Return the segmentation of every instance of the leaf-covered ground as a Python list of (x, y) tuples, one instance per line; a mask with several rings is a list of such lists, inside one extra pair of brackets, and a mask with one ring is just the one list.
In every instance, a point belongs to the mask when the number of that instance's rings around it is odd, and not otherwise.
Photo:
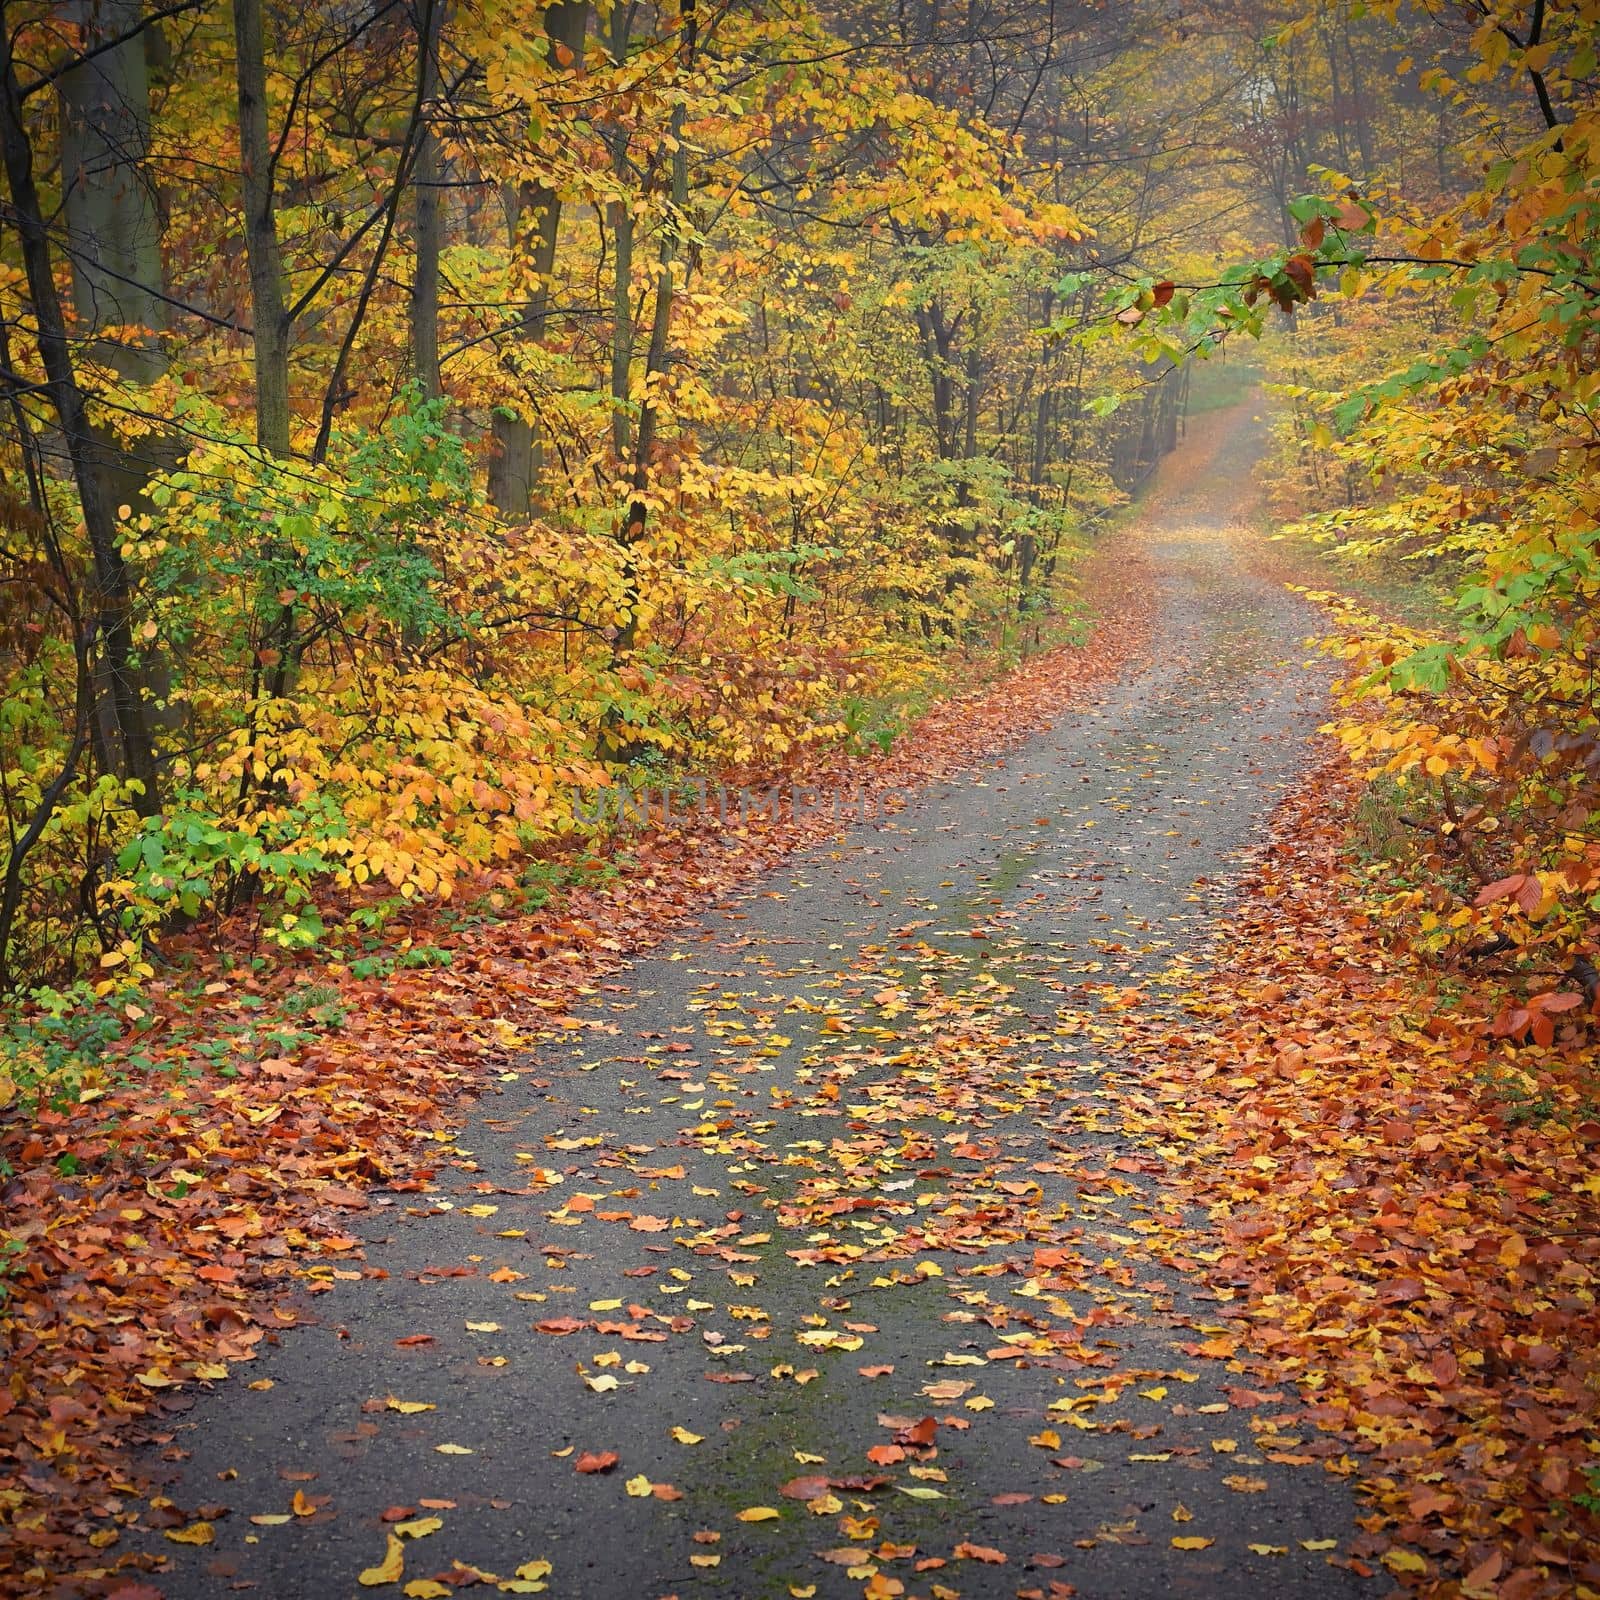
[[(450, 967), (404, 966), (373, 979), (279, 966), (263, 978), (222, 950), (192, 952), (216, 973), (198, 1012), (189, 981), (179, 993), (151, 985), (152, 1008), (121, 1057), (127, 1069), (78, 1105), (5, 1127), (7, 1230), (21, 1247), (7, 1287), (8, 1386), (0, 1389), (0, 1502), (9, 1534), (0, 1556), (15, 1576), (115, 1570), (116, 1521), (129, 1515), (137, 1476), (125, 1450), (166, 1396), (187, 1385), (248, 1378), (232, 1369), (306, 1314), (291, 1302), (360, 1272), (359, 1241), (349, 1229), (375, 1183), (422, 1190), (431, 1181), (467, 1097), (501, 1074), (535, 1042), (582, 1026), (566, 1013), (629, 953), (648, 948), (699, 905), (773, 865), (825, 825), (759, 814), (731, 831), (709, 821), (629, 838), (631, 873), (607, 888), (568, 891), (540, 917), (439, 932), (420, 917), (404, 944), (451, 952)], [(1059, 705), (1114, 675), (1137, 647), (1144, 628), (1137, 589), (1083, 648), (1063, 647), (988, 690), (937, 707), (894, 757), (808, 773), (818, 788), (895, 798), (1047, 723)], [(328, 989), (337, 1027), (286, 1041), (278, 1031), (286, 995)], [(223, 1040), (220, 1062), (198, 1046)], [(84, 1538), (111, 1554), (96, 1561)]]
[[(376, 978), (277, 961), (264, 976), (251, 970), (248, 931), (188, 949), (182, 981), (155, 981), (102, 1079), (69, 1109), (13, 1108), (0, 1133), (7, 1229), (7, 1382), (0, 1392), (0, 1581), (28, 1586), (69, 1577), (69, 1589), (96, 1590), (121, 1581), (120, 1534), (141, 1475), (127, 1449), (176, 1391), (248, 1376), (232, 1369), (306, 1314), (292, 1302), (360, 1268), (348, 1223), (378, 1182), (423, 1188), (468, 1098), (552, 1030), (579, 1027), (566, 1010), (628, 954), (648, 948), (689, 913), (833, 828), (819, 817), (796, 821), (791, 811), (776, 819), (759, 811), (733, 828), (711, 818), (625, 837), (630, 870), (607, 885), (566, 891), (538, 916), (442, 928), (436, 913), (421, 913), (385, 941), (401, 957)], [(913, 787), (943, 778), (1047, 725), (1061, 707), (1116, 675), (1139, 652), (1148, 627), (1148, 585), (1122, 582), (1143, 558), (1119, 542), (1088, 569), (1100, 619), (1085, 646), (1059, 648), (992, 686), (938, 704), (888, 756), (789, 773), (825, 792), (878, 794), (892, 808)], [(308, 993), (333, 1026), (286, 1027), (283, 1012)], [(452, 957), (447, 970), (419, 958), (442, 948)], [(195, 972), (213, 974), (197, 999)]]
[(1341, 764), (1330, 758), (1285, 808), (1206, 981), (1188, 994), (1182, 1026), (1161, 1018), (1126, 1024), (1150, 1102), (1129, 1112), (1127, 1125), (1174, 1144), (1174, 1178), (1205, 1207), (1220, 1236), (1214, 1271), (1229, 1293), (1232, 1325), (1272, 1378), (1315, 1394), (1311, 1416), (1320, 1432), (1359, 1453), (1365, 1536), (1356, 1546), (1429, 1592), (1513, 1600), (1600, 1593), (1600, 1124), (1592, 1053), (1576, 1028), (1546, 1046), (1495, 1041), (1486, 1016), (1388, 947), (1379, 927), (1351, 911), (1342, 869), (1355, 794)]
[[(251, 979), (222, 970), (208, 1015), (160, 1017), (143, 1047), (164, 1060), (193, 1061), (193, 1038), (235, 1028), (232, 1069), (116, 1088), (18, 1143), (5, 1199), (27, 1234), (0, 1406), (11, 1583), (23, 1592), (445, 1596), (456, 1590), (586, 1596), (1358, 1595), (1478, 1569), (1475, 1594), (1578, 1593), (1584, 1418), (1593, 1401), (1593, 1181), (1579, 1126), (1514, 1118), (1454, 1067), (1450, 1030), (1411, 1028), (1404, 987), (1332, 887), (1326, 782), (1306, 778), (1321, 679), (1301, 663), (1314, 615), (1251, 570), (1235, 513), (1244, 454), (1230, 417), (1200, 431), (1100, 577), (1113, 596), (1094, 640), (934, 715), (872, 781), (922, 792), (847, 836), (786, 826), (736, 840), (707, 827), (648, 840), (635, 876), (567, 899), (556, 917), (465, 931), (452, 967), (342, 985), (343, 1028), (283, 1052), (251, 1033)], [(1276, 843), (1239, 894), (1240, 862), (1285, 794)]]

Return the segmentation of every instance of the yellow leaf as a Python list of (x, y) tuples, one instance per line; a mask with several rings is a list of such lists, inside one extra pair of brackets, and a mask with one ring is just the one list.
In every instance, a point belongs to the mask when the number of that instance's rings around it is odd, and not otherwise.
[(180, 1528), (165, 1530), (165, 1537), (172, 1542), (186, 1545), (203, 1546), (211, 1544), (216, 1536), (212, 1522), (198, 1521)]
[(1288, 1547), (1253, 1543), (1248, 1545), (1248, 1549), (1255, 1554), (1266, 1556), (1279, 1556), (1288, 1554)]
[(403, 1591), (408, 1600), (447, 1600), (455, 1593), (449, 1587), (432, 1579), (416, 1579), (406, 1584)]
[(462, 1456), (474, 1454), (471, 1448), (452, 1443), (442, 1443), (434, 1447), (437, 1453)]
[(1337, 1545), (1337, 1539), (1323, 1539), (1321, 1540), (1301, 1540), (1300, 1543), (1302, 1548), (1308, 1551), (1316, 1552), (1334, 1549)]
[(404, 1549), (402, 1540), (390, 1532), (387, 1536), (387, 1549), (382, 1563), (358, 1573), (358, 1583), (365, 1587), (375, 1587), (397, 1582), (403, 1577)]
[(520, 1565), (514, 1573), (517, 1578), (527, 1582), (538, 1582), (549, 1576), (553, 1569), (553, 1562), (544, 1558), (539, 1558)]
[(777, 1509), (764, 1506), (749, 1507), (737, 1513), (737, 1520), (747, 1523), (757, 1523), (781, 1519), (781, 1513)]
[(411, 1401), (402, 1401), (391, 1395), (386, 1400), (386, 1405), (388, 1409), (404, 1415), (412, 1415), (436, 1410), (436, 1406), (432, 1403), (427, 1403)]
[(1424, 1575), (1429, 1571), (1428, 1563), (1422, 1556), (1412, 1551), (1395, 1549), (1385, 1552), (1380, 1558), (1383, 1564), (1392, 1571)]
[(1210, 1548), (1215, 1542), (1213, 1538), (1198, 1536), (1174, 1536), (1170, 1542), (1172, 1547), (1180, 1550), (1193, 1551)]
[(687, 1429), (680, 1426), (674, 1426), (671, 1430), (671, 1434), (676, 1441), (684, 1445), (696, 1445), (703, 1442), (703, 1436), (695, 1434)]
[(626, 1491), (629, 1496), (639, 1498), (648, 1497), (652, 1491), (651, 1480), (645, 1475), (641, 1474), (627, 1480), (625, 1484)]
[(443, 1527), (443, 1520), (435, 1515), (394, 1524), (393, 1531), (402, 1538), (421, 1538), (431, 1534)]

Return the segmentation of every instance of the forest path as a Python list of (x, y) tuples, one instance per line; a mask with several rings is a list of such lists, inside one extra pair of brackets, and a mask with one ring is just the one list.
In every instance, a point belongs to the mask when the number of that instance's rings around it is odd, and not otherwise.
[[(1353, 1530), (1353, 1507), (1292, 1393), (1259, 1390), (1226, 1352), (1227, 1285), (1206, 1286), (1204, 1225), (1161, 1186), (1161, 1143), (1136, 1080), (1117, 1068), (1109, 1003), (1134, 986), (1154, 1005), (1201, 960), (1240, 860), (1302, 764), (1323, 691), (1302, 644), (1316, 620), (1278, 585), (1252, 573), (1241, 525), (1256, 434), (1248, 408), (1207, 420), (1167, 464), (1133, 531), (1160, 589), (1148, 663), (1007, 756), (787, 864), (604, 985), (566, 1054), (546, 1053), (479, 1110), (428, 1195), (392, 1195), (357, 1227), (382, 1278), (337, 1282), (309, 1306), (315, 1322), (261, 1355), (251, 1378), (204, 1399), (178, 1424), (169, 1492), (187, 1514), (218, 1500), (231, 1507), (209, 1549), (155, 1543), (175, 1564), (157, 1583), (171, 1597), (225, 1595), (246, 1584), (274, 1600), (380, 1593), (450, 1594), (467, 1564), (517, 1583), (573, 1600), (796, 1596), (1344, 1597), (1368, 1588), (1328, 1556)], [(404, 1578), (381, 1589), (357, 1583), (386, 1553), (386, 1507), (443, 1524), (403, 1542)], [(582, 1453), (615, 1451), (614, 1471), (575, 1471)], [(248, 1520), (287, 1513), (298, 1489), (317, 1509), (277, 1524)]]

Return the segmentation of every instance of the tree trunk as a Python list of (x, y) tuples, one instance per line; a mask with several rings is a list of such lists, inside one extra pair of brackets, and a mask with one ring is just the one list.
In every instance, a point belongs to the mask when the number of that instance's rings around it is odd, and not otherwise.
[[(144, 39), (139, 30), (141, 0), (78, 0), (69, 13), (82, 29), (82, 49), (97, 52), (65, 72), (60, 80), (62, 189), (72, 265), (72, 299), (85, 327), (118, 329), (99, 354), (124, 377), (144, 384), (155, 379), (165, 362), (150, 336), (166, 326), (165, 304), (161, 297), (160, 220), (145, 169), (150, 129), (149, 88)], [(121, 38), (121, 43), (102, 49), (107, 41)]]
[[(665, 375), (668, 367), (670, 334), (676, 295), (674, 273), (688, 201), (687, 153), (683, 140), (685, 112), (680, 104), (671, 113), (670, 130), (673, 141), (671, 194), (674, 216), (663, 229), (658, 257), (656, 293), (645, 366), (645, 390), (640, 409), (631, 482), (636, 498), (630, 503), (623, 529), (623, 540), (630, 548), (643, 536), (648, 513), (644, 495), (648, 487), (659, 421), (659, 403), (649, 381)], [(680, 0), (681, 45), (686, 65), (693, 66), (696, 44), (695, 0)], [(638, 595), (630, 594), (632, 606), (614, 641), (615, 654), (629, 654), (636, 645), (639, 616)], [(621, 368), (621, 401), (626, 402), (630, 378), (632, 328), (630, 310), (628, 323), (629, 359)], [(625, 426), (629, 420), (624, 403), (615, 412)], [(618, 294), (624, 293), (619, 244)], [(632, 218), (626, 223), (631, 263)], [(617, 395), (618, 370), (613, 366), (614, 399)], [(626, 431), (619, 436), (626, 449)], [(632, 560), (627, 566), (631, 585)]]
[(631, 209), (625, 201), (611, 201), (607, 207), (613, 249), (612, 338), (609, 381), (612, 406), (612, 446), (614, 454), (620, 462), (628, 453), (632, 432), (629, 412), (632, 357), (634, 340), (632, 286), (634, 223)]
[(261, 0), (232, 0), (236, 39), (236, 66), (245, 232), (251, 286), (258, 443), (263, 452), (286, 458), (290, 452), (290, 415), (288, 370), (289, 330), (276, 225), (272, 160), (268, 128), (265, 53)]
[(444, 2), (426, 6), (414, 16), (418, 36), (421, 118), (413, 173), (415, 262), (410, 302), (413, 372), (424, 398), (431, 401), (441, 395), (438, 326), (439, 304), (439, 268), (443, 229), (439, 187), (442, 170), (440, 143), (433, 126), (439, 81), (438, 48), (443, 24)]
[(61, 428), (77, 491), (91, 557), (92, 587), (85, 610), (103, 644), (95, 675), (114, 714), (122, 774), (140, 786), (134, 802), (141, 815), (153, 815), (160, 810), (157, 763), (142, 688), (134, 662), (131, 580), (121, 554), (116, 511), (109, 488), (107, 451), (95, 438), (75, 368), (55, 279), (49, 236), (33, 172), (33, 151), (23, 118), (21, 94), (11, 50), (12, 21), (7, 4), (0, 0), (0, 148), (7, 174), (49, 400)]
[[(491, 457), (488, 488), (491, 501), (503, 516), (522, 519), (530, 515), (543, 458), (538, 437), (530, 418), (497, 412), (492, 423), (495, 449)], [(540, 186), (513, 200), (508, 218), (512, 248), (516, 249), (518, 225), (524, 205), (537, 213), (533, 261), (534, 289), (518, 330), (518, 339), (530, 344), (543, 343), (548, 320), (552, 277), (557, 253), (562, 207), (559, 195)], [(560, 0), (546, 13), (547, 58), (553, 66), (564, 64), (563, 51), (581, 61), (587, 27), (588, 0)]]
[[(683, 138), (685, 111), (680, 104), (672, 112), (669, 126), (673, 141), (671, 192), (673, 214), (664, 225), (658, 258), (656, 292), (637, 435), (633, 442), (632, 498), (622, 528), (626, 613), (612, 641), (612, 659), (625, 658), (637, 648), (642, 598), (637, 587), (633, 548), (644, 535), (648, 513), (646, 499), (659, 420), (659, 403), (649, 381), (667, 373), (672, 319), (676, 296), (674, 271), (687, 218), (688, 194), (687, 153)], [(633, 225), (631, 215), (617, 215), (614, 225), (618, 259), (614, 295), (615, 333), (613, 351), (614, 442), (620, 456), (628, 448), (629, 420), (627, 405), (631, 375), (633, 332), (630, 294)], [(696, 0), (680, 0), (680, 47), (685, 67), (693, 67), (697, 44)], [(619, 756), (625, 756), (631, 747), (610, 724), (601, 731)], [(614, 34), (614, 54), (620, 58), (626, 41)]]

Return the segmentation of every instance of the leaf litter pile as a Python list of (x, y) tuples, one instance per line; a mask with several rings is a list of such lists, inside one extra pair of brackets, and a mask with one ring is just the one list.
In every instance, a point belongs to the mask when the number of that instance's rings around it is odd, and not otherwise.
[(1600, 1110), (1588, 1024), (1579, 1019), (1543, 1045), (1497, 1039), (1490, 1018), (1453, 999), (1351, 904), (1339, 866), (1354, 790), (1343, 761), (1331, 758), (1284, 808), (1206, 981), (1187, 994), (1184, 1022), (1127, 1016), (1125, 1040), (1141, 1063), (1150, 1102), (1124, 1110), (1127, 1131), (1159, 1146), (1176, 1179), (1206, 1207), (1223, 1241), (1210, 1269), (1231, 1295), (1230, 1324), (1267, 1378), (1303, 1387), (1319, 1433), (1359, 1454), (1367, 1549), (1425, 1593), (1494, 1600), (1600, 1595)]
[[(788, 815), (721, 829), (710, 818), (628, 838), (634, 864), (612, 887), (572, 890), (537, 916), (443, 930), (419, 912), (408, 929), (414, 943), (448, 946), (448, 970), (404, 969), (369, 980), (287, 959), (260, 975), (244, 964), (249, 937), (172, 951), (187, 960), (186, 981), (153, 981), (100, 1080), (67, 1108), (11, 1104), (0, 1123), (1, 1199), (6, 1220), (5, 1381), (0, 1387), (0, 1591), (146, 1594), (125, 1573), (144, 1562), (118, 1547), (141, 1507), (130, 1447), (165, 1436), (161, 1418), (194, 1387), (248, 1380), (248, 1363), (306, 1315), (304, 1296), (364, 1275), (353, 1219), (367, 1211), (370, 1186), (418, 1190), (430, 1182), (470, 1097), (536, 1041), (578, 1026), (566, 1011), (626, 954), (648, 948), (690, 913), (837, 825)], [(1080, 647), (1058, 647), (991, 686), (941, 702), (891, 754), (787, 773), (793, 781), (888, 796), (950, 775), (1050, 722), (1063, 706), (1117, 675), (1138, 652), (1149, 618), (1148, 585), (1117, 582), (1116, 614)], [(308, 1039), (280, 1032), (262, 1017), (311, 984), (336, 989), (340, 1025)], [(153, 1512), (174, 1542), (205, 1545), (217, 1506)], [(1138, 570), (1138, 552), (1124, 549), (1097, 557), (1085, 580), (1098, 590), (1109, 561)]]

